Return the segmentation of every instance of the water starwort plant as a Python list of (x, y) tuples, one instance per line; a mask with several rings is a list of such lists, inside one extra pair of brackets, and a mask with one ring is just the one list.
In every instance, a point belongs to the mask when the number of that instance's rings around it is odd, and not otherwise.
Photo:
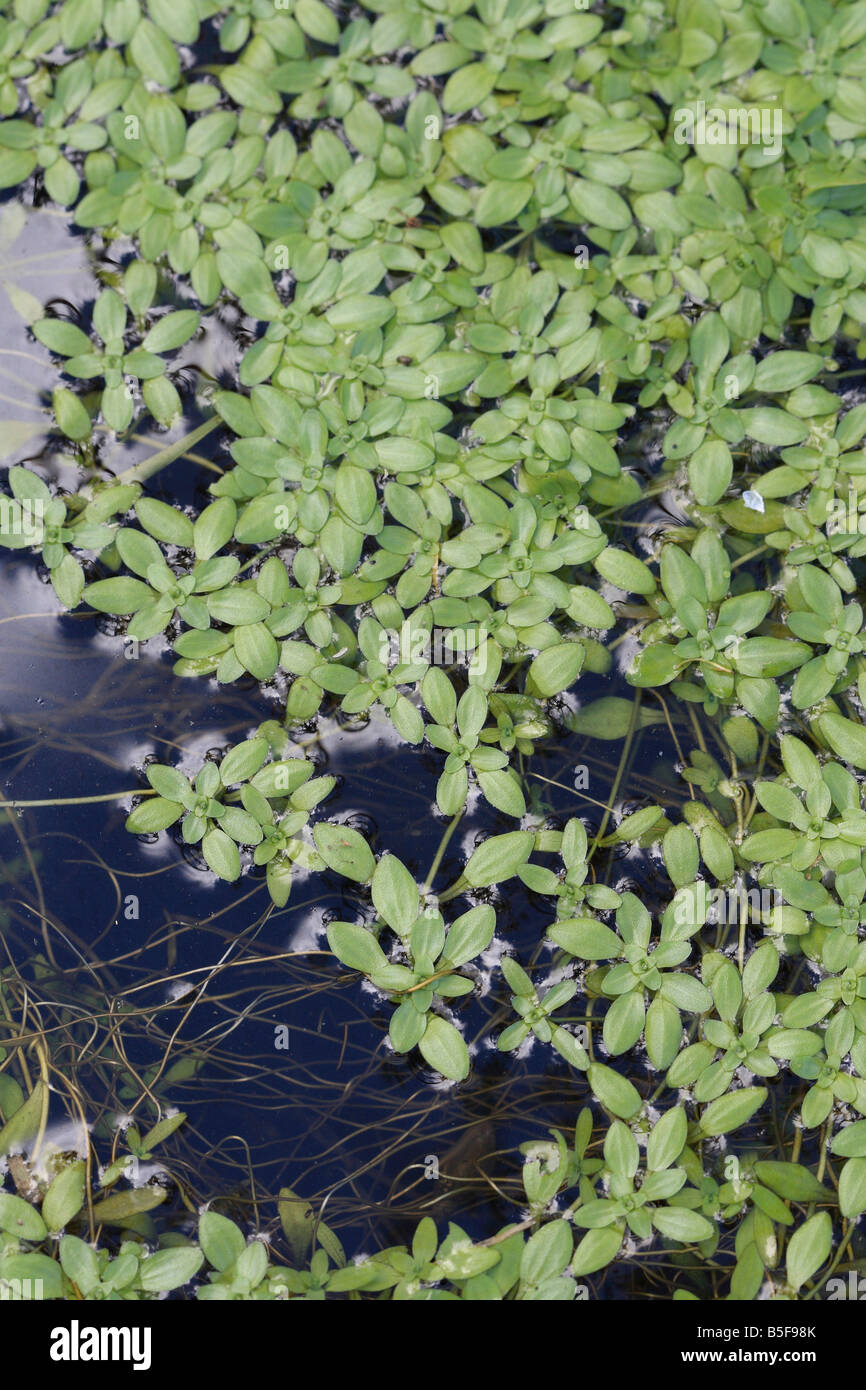
[[(130, 1115), (111, 1127), (102, 1113), (73, 1150), (46, 1139), (53, 1033), (26, 1023), (0, 1049), (0, 1290), (66, 1300), (579, 1300), (637, 1262), (675, 1269), (677, 1299), (810, 1300), (866, 1258), (866, 779), (864, 577), (866, 286), (866, 9), (863, 0), (655, 0), (648, 5), (541, 0), (286, 0), (0, 0), (0, 188), (27, 208), (51, 207), (88, 246), (98, 287), (85, 305), (9, 291), (31, 351), (52, 373), (39, 407), (44, 449), (9, 452), (0, 513), (0, 546), (32, 555), (50, 580), (53, 609), (98, 622), (107, 641), (171, 659), (178, 682), (217, 694), (253, 690), (270, 717), (235, 720), (229, 742), (152, 742), (123, 791), (83, 799), (124, 802), (132, 855), (158, 851), (207, 875), (213, 891), (266, 897), (263, 924), (288, 920), (318, 888), (335, 901), (308, 952), (329, 962), (315, 989), (349, 999), (377, 1067), (462, 1105), (492, 1077), (535, 1066), (567, 1088), (562, 1116), (522, 1111), (521, 1142), (490, 1186), (509, 1214), (485, 1227), (443, 1207), (347, 1256), (326, 1200), (280, 1186), (270, 1207), (256, 1195), (192, 1202), (180, 1157), (190, 1125), (169, 1092), (203, 1072), (227, 1035), (208, 1036), (189, 1074), (157, 1061), (147, 1073), (110, 1042)], [(439, 846), (426, 875), (410, 845), (382, 843), (358, 809), (363, 784), (326, 771), (330, 732), (355, 725), (408, 756)], [(663, 773), (634, 757), (651, 733), (670, 738)], [(563, 784), (550, 757), (563, 745), (587, 755)], [(15, 979), (2, 965), (0, 1001), (11, 1029)], [(45, 804), (16, 783), (6, 815)], [(521, 929), (541, 913), (535, 938), (508, 939), (512, 905)], [(211, 975), (173, 996), (189, 1010)], [(155, 1218), (172, 1191), (180, 1205), (172, 1225)], [(200, 475), (192, 502), (179, 470)]]

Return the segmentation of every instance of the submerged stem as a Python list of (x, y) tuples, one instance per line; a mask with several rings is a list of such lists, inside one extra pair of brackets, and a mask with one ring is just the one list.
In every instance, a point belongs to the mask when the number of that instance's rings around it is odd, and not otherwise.
[[(455, 814), (447, 826), (422, 887), (422, 894), (428, 892), (438, 870), (448, 844), (462, 816), (465, 807), (461, 807)], [(462, 875), (455, 885), (444, 894), (440, 896), (440, 902), (447, 897), (455, 896), (458, 889), (457, 884), (463, 884)]]
[(188, 452), (196, 443), (223, 423), (220, 416), (214, 415), (180, 439), (156, 452), (152, 457), (124, 471), (114, 479), (115, 483), (125, 483), (144, 482)]
[(49, 806), (78, 805), (118, 800), (128, 796), (147, 796), (156, 795), (155, 789), (147, 788), (135, 788), (135, 789), (86, 797), (37, 799), (33, 800), (17, 800), (0, 802), (0, 809), (7, 810)]

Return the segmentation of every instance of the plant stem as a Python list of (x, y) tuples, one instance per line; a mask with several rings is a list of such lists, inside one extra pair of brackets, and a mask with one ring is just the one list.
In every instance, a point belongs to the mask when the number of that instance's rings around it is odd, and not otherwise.
[(148, 796), (157, 794), (154, 789), (144, 788), (135, 789), (86, 797), (37, 799), (33, 800), (17, 800), (0, 802), (0, 809), (7, 810), (49, 806), (78, 805), (118, 800), (128, 796)]
[[(452, 818), (447, 827), (441, 840), (435, 856), (422, 887), (422, 892), (427, 894), (439, 868), (447, 846), (462, 816), (465, 807), (461, 807)], [(448, 895), (453, 897), (455, 885), (448, 891)], [(462, 876), (457, 882), (462, 883)]]
[(136, 465), (116, 476), (115, 483), (144, 482), (185, 454), (204, 437), (223, 423), (220, 416), (214, 415), (180, 439), (156, 452), (151, 458)]
[(585, 861), (589, 863), (605, 833), (614, 802), (618, 794), (621, 781), (626, 768), (638, 719), (642, 692), (638, 688), (631, 714), (631, 719), (609, 798), (599, 829), (589, 850)]

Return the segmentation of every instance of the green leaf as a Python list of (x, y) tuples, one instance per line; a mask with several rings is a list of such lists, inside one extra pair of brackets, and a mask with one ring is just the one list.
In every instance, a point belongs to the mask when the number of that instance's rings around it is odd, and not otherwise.
[(786, 1254), (787, 1280), (792, 1289), (797, 1290), (812, 1277), (828, 1258), (832, 1243), (832, 1222), (828, 1213), (820, 1212), (812, 1216), (799, 1227), (789, 1241)]
[(335, 45), (339, 42), (340, 33), (337, 17), (319, 0), (296, 0), (294, 14), (300, 26), (306, 34), (324, 44)]
[(198, 561), (205, 561), (218, 552), (232, 537), (237, 518), (237, 507), (231, 498), (223, 497), (214, 501), (201, 512), (194, 524), (193, 543)]
[(648, 1140), (646, 1162), (649, 1171), (662, 1171), (672, 1166), (677, 1160), (686, 1142), (688, 1124), (685, 1111), (682, 1107), (678, 1106), (665, 1112), (653, 1127)]
[(0, 1131), (0, 1157), (4, 1157), (8, 1154), (25, 1150), (39, 1130), (46, 1093), (44, 1082), (38, 1078), (30, 1094), (20, 1107), (12, 1114)]
[[(467, 63), (449, 76), (442, 95), (442, 108), (448, 115), (459, 115), (479, 105), (493, 90), (496, 79), (496, 71), (482, 62)], [(494, 225), (511, 219), (507, 217), (496, 217)]]
[(195, 44), (199, 31), (199, 23), (195, 0), (148, 0), (147, 8), (151, 17), (161, 30), (165, 31), (177, 44)]
[(623, 942), (616, 934), (603, 924), (591, 918), (562, 919), (548, 929), (548, 936), (571, 955), (587, 961), (615, 959), (623, 951)]
[(585, 1050), (568, 1030), (552, 1023), (551, 1046), (571, 1065), (577, 1069), (583, 1071), (587, 1070), (590, 1064), (590, 1058)]
[(139, 1266), (138, 1281), (139, 1287), (148, 1292), (166, 1292), (181, 1287), (192, 1279), (201, 1267), (204, 1257), (201, 1250), (196, 1247), (187, 1247), (181, 1246), (157, 1252), (143, 1259)]
[(316, 846), (328, 867), (345, 877), (360, 883), (367, 883), (375, 871), (375, 861), (372, 853), (363, 837), (351, 827), (323, 822), (315, 826), (313, 833)]
[(85, 333), (74, 325), (59, 319), (44, 318), (33, 325), (32, 330), (36, 338), (53, 352), (66, 357), (71, 357), (93, 352), (93, 345)]
[(477, 771), (477, 777), (479, 786), (486, 800), (498, 810), (516, 819), (520, 819), (526, 814), (526, 801), (517, 775), (512, 768), (489, 771)]
[(808, 1030), (784, 1028), (771, 1030), (766, 1036), (765, 1040), (770, 1056), (795, 1060), (814, 1055), (821, 1050), (821, 1040), (818, 1035)]
[(435, 1015), (430, 1017), (425, 1031), (419, 1042), (419, 1049), (429, 1065), (448, 1079), (459, 1081), (463, 1080), (468, 1076), (470, 1065), (468, 1050), (462, 1037), (455, 1027), (440, 1017)]
[(52, 586), (60, 601), (68, 608), (74, 608), (78, 606), (83, 595), (85, 584), (84, 572), (81, 565), (71, 554), (66, 553), (61, 561), (60, 565), (53, 567), (51, 571), (51, 578)]
[(663, 812), (660, 807), (650, 806), (626, 816), (620, 821), (613, 838), (621, 842), (636, 842), (652, 831), (663, 817)]
[(610, 231), (620, 231), (632, 225), (632, 213), (625, 200), (610, 187), (587, 179), (575, 178), (570, 189), (571, 201), (580, 219)]
[(779, 954), (772, 941), (763, 941), (751, 954), (745, 964), (742, 980), (745, 999), (753, 999), (770, 985), (779, 971)]
[(239, 878), (241, 871), (240, 855), (236, 844), (226, 833), (218, 828), (212, 828), (206, 832), (201, 842), (202, 853), (209, 868), (221, 878), (232, 883)]
[(632, 1083), (611, 1068), (599, 1063), (594, 1063), (588, 1068), (587, 1077), (593, 1093), (602, 1105), (613, 1114), (623, 1120), (631, 1119), (641, 1109), (642, 1101), (640, 1095)]
[(426, 672), (421, 685), (421, 695), (426, 708), (436, 723), (446, 728), (451, 728), (456, 720), (457, 697), (452, 684), (447, 675), (436, 667), (432, 667)]
[(26, 181), (36, 168), (38, 163), (35, 152), (25, 149), (16, 150), (10, 149), (0, 149), (0, 189), (13, 187)]
[(131, 1219), (152, 1210), (167, 1199), (168, 1189), (150, 1185), (146, 1185), (110, 1195), (93, 1206), (93, 1216), (96, 1224), (103, 1224), (123, 1226)]
[(753, 389), (757, 391), (770, 392), (789, 391), (811, 380), (823, 370), (823, 360), (813, 353), (794, 351), (778, 351), (770, 354), (757, 365), (753, 382)]
[(631, 684), (642, 688), (662, 686), (669, 683), (679, 675), (685, 662), (678, 657), (673, 646), (665, 643), (657, 643), (640, 651), (633, 666), (628, 674), (628, 679)]
[(200, 313), (192, 310), (181, 310), (171, 312), (159, 319), (146, 335), (141, 345), (146, 352), (161, 353), (175, 350), (188, 341), (197, 330), (200, 322)]
[(546, 1279), (554, 1278), (562, 1274), (568, 1265), (573, 1252), (573, 1235), (566, 1219), (558, 1218), (547, 1223), (531, 1236), (524, 1247), (520, 1268), (520, 1278), (524, 1283), (537, 1285)]
[(0, 1280), (11, 1282), (16, 1281), (26, 1286), (27, 1281), (39, 1288), (39, 1296), (45, 1300), (58, 1300), (67, 1296), (64, 1291), (59, 1263), (46, 1255), (35, 1253), (10, 1254), (0, 1258)]
[(141, 1144), (142, 1151), (149, 1152), (158, 1145), (162, 1143), (184, 1123), (187, 1117), (184, 1112), (179, 1112), (160, 1121), (149, 1130), (142, 1139)]
[(548, 648), (532, 661), (527, 672), (527, 692), (545, 698), (549, 698), (566, 690), (575, 682), (583, 665), (585, 654), (585, 650), (582, 644), (577, 642), (564, 642)]
[(695, 1243), (709, 1238), (715, 1234), (716, 1228), (713, 1224), (699, 1213), (682, 1207), (659, 1207), (652, 1211), (652, 1225), (664, 1236), (685, 1243)]
[(52, 394), (52, 403), (55, 417), (61, 432), (74, 441), (81, 441), (89, 438), (91, 431), (91, 418), (81, 400), (68, 389), (57, 387)]
[(831, 1149), (834, 1154), (844, 1157), (866, 1157), (866, 1118), (846, 1126), (835, 1135), (832, 1141)]
[(757, 862), (771, 862), (785, 858), (790, 855), (802, 838), (793, 831), (785, 829), (771, 829), (748, 836), (741, 846), (741, 853), (747, 859)]
[(279, 1193), (278, 1206), (281, 1224), (295, 1265), (305, 1264), (313, 1237), (314, 1213), (310, 1203), (299, 1197), (291, 1188), (282, 1188)]
[(89, 606), (101, 612), (119, 615), (128, 615), (154, 600), (155, 595), (148, 585), (139, 580), (123, 576), (109, 579), (97, 581), (85, 588), (83, 597)]
[(234, 631), (233, 640), (235, 654), (244, 669), (261, 681), (268, 681), (275, 674), (279, 662), (280, 650), (278, 644), (264, 623), (256, 623), (237, 626)]
[(495, 930), (496, 920), (494, 909), (486, 903), (475, 907), (460, 916), (452, 923), (447, 936), (444, 951), (445, 958), (454, 966), (458, 967), (480, 955), (490, 944)]
[(198, 1236), (201, 1248), (209, 1264), (220, 1273), (230, 1268), (244, 1251), (246, 1244), (243, 1234), (237, 1225), (227, 1218), (215, 1212), (208, 1210), (199, 1217)]
[(702, 1133), (708, 1136), (716, 1136), (728, 1133), (746, 1124), (767, 1098), (767, 1090), (763, 1087), (748, 1087), (723, 1096), (709, 1104), (701, 1115), (700, 1126)]
[(695, 881), (697, 877), (700, 859), (697, 842), (694, 833), (688, 825), (680, 824), (670, 828), (665, 834), (662, 841), (663, 856), (668, 873), (676, 888), (680, 888)]
[(755, 1164), (755, 1174), (761, 1183), (783, 1198), (800, 1203), (816, 1201), (826, 1201), (829, 1196), (828, 1190), (809, 1169), (797, 1163), (780, 1161), (760, 1161)]
[(51, 502), (51, 494), (45, 483), (32, 471), (20, 466), (14, 466), (9, 469), (8, 480), (13, 495), (20, 501), (26, 501), (41, 502), (47, 504)]
[(399, 859), (388, 853), (380, 858), (373, 874), (371, 889), (374, 906), (384, 922), (400, 935), (405, 935), (419, 916), (419, 891), (415, 880)]
[(328, 941), (334, 954), (349, 968), (371, 975), (388, 965), (387, 959), (373, 934), (363, 926), (341, 922), (335, 922), (330, 924), (327, 930)]
[(595, 568), (603, 578), (626, 592), (632, 592), (640, 594), (651, 594), (655, 592), (656, 586), (655, 578), (646, 564), (626, 551), (609, 546), (596, 557), (593, 562)]
[(786, 674), (804, 663), (811, 656), (811, 649), (804, 643), (769, 637), (759, 637), (744, 640), (737, 650), (734, 663), (739, 673), (750, 678), (774, 677)]
[[(814, 752), (801, 740), (792, 735), (783, 735), (780, 740), (782, 760), (786, 771), (793, 781), (804, 790), (808, 790), (820, 777), (821, 769)], [(808, 568), (803, 566), (799, 573)]]
[(665, 1071), (673, 1062), (681, 1045), (682, 1033), (682, 1020), (678, 1010), (674, 1005), (657, 995), (651, 1002), (647, 1011), (645, 1023), (645, 1038), (648, 1054), (654, 1066), (660, 1071)]
[(866, 727), (831, 712), (821, 716), (818, 722), (818, 727), (834, 753), (857, 768), (866, 769)]
[(603, 1033), (604, 1043), (611, 1055), (619, 1056), (633, 1047), (643, 1032), (645, 1021), (645, 1009), (643, 992), (634, 990), (619, 995), (610, 1006), (604, 1018)]
[(85, 1166), (82, 1160), (70, 1164), (63, 1168), (52, 1181), (42, 1202), (42, 1217), (48, 1229), (53, 1232), (61, 1231), (77, 1214), (82, 1208), (84, 1199)]
[(866, 1158), (852, 1157), (845, 1163), (840, 1174), (838, 1191), (840, 1211), (842, 1216), (850, 1220), (856, 1219), (866, 1208)]
[(209, 615), (213, 619), (231, 626), (239, 626), (261, 622), (270, 615), (270, 606), (266, 600), (251, 590), (234, 585), (229, 588), (207, 595), (206, 603)]
[(763, 444), (778, 448), (799, 444), (808, 437), (808, 425), (783, 411), (769, 406), (740, 410), (739, 418), (749, 437)]
[(721, 440), (706, 440), (697, 448), (689, 461), (688, 468), (689, 480), (697, 502), (703, 506), (711, 506), (720, 500), (731, 483), (733, 472), (733, 461), (729, 446)]
[(250, 779), (252, 785), (268, 799), (291, 796), (310, 779), (314, 766), (305, 759), (289, 758), (268, 763)]
[(703, 315), (692, 330), (689, 341), (690, 354), (696, 369), (709, 377), (714, 376), (727, 357), (730, 343), (730, 335), (724, 322), (717, 313), (712, 312)]
[(37, 1209), (21, 1197), (0, 1191), (0, 1230), (11, 1234), (23, 1240), (32, 1241), (40, 1241), (46, 1237), (47, 1231), (45, 1222)]
[(475, 207), (475, 220), (478, 227), (485, 228), (502, 226), (515, 220), (526, 205), (533, 192), (533, 184), (527, 180), (500, 180), (492, 179), (482, 190)]
[(254, 776), (264, 764), (269, 752), (268, 742), (265, 738), (257, 737), (241, 743), (232, 748), (219, 764), (219, 776), (223, 786), (228, 787), (248, 780)]
[(239, 62), (222, 68), (220, 72), (220, 80), (228, 95), (241, 107), (268, 115), (276, 115), (281, 109), (281, 102), (279, 97), (262, 78), (261, 74), (251, 66)]
[(418, 1044), (426, 1029), (428, 1020), (426, 1014), (420, 1013), (411, 1001), (407, 1000), (397, 1008), (391, 1018), (389, 1026), (389, 1035), (397, 1052), (405, 1054)]
[(180, 803), (160, 797), (146, 799), (135, 807), (126, 820), (125, 828), (133, 834), (153, 834), (169, 827), (184, 813), (184, 806)]
[(65, 1235), (59, 1242), (60, 1264), (65, 1274), (77, 1287), (80, 1293), (86, 1297), (99, 1283), (99, 1265), (95, 1251), (79, 1237)]
[(142, 497), (136, 504), (136, 516), (146, 531), (157, 539), (168, 544), (184, 547), (192, 547), (194, 532), (193, 522), (180, 511), (156, 499)]
[(476, 888), (489, 886), (495, 883), (501, 883), (514, 876), (528, 859), (534, 845), (534, 833), (527, 831), (517, 831), (488, 838), (473, 852), (464, 870), (464, 877), (471, 886)]
[(179, 80), (180, 66), (178, 54), (170, 39), (149, 19), (142, 18), (138, 21), (128, 48), (129, 57), (145, 78), (151, 79), (167, 89), (173, 89)]
[(690, 1012), (701, 1013), (712, 1009), (713, 1000), (710, 991), (698, 981), (686, 973), (670, 971), (664, 975), (660, 991), (662, 997), (679, 1009)]
[(617, 1226), (609, 1226), (601, 1228), (589, 1230), (578, 1243), (571, 1264), (572, 1273), (577, 1279), (594, 1273), (608, 1265), (617, 1255), (622, 1245), (623, 1235), (622, 1230)]

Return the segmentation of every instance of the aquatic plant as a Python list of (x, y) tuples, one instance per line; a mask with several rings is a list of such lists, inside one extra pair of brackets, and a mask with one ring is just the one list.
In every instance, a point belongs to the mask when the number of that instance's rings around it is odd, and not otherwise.
[[(517, 1219), (482, 1241), (424, 1218), (410, 1241), (350, 1263), (322, 1214), (286, 1188), (278, 1207), (291, 1268), (215, 1210), (199, 1214), (195, 1236), (129, 1226), (153, 1185), (97, 1198), (78, 1158), (45, 1180), (21, 1167), (45, 1093), (0, 1087), (0, 1146), (18, 1191), (0, 1193), (0, 1279), (43, 1279), (48, 1297), (139, 1298), (196, 1285), (199, 1299), (352, 1296), (571, 1299), (633, 1239), (703, 1262), (683, 1297), (812, 1297), (859, 1247), (866, 1188), (866, 1045), (864, 636), (859, 602), (866, 409), (844, 383), (866, 356), (865, 4), (809, 0), (580, 8), (568, 0), (450, 0), (424, 5), (225, 4), (201, 0), (3, 0), (0, 28), (0, 187), (58, 203), (115, 258), (80, 324), (58, 304), (12, 300), (54, 362), (47, 455), (11, 466), (0, 513), (0, 544), (40, 555), (60, 606), (116, 618), (115, 638), (169, 643), (179, 676), (228, 686), (249, 676), (280, 701), (280, 713), (202, 763), (151, 760), (141, 774), (126, 829), (197, 847), (213, 875), (231, 884), (263, 870), (272, 907), (285, 909), (296, 875), (335, 875), (355, 886), (354, 920), (331, 920), (326, 937), (363, 1004), (387, 1005), (389, 1046), (399, 1058), (418, 1050), (438, 1082), (464, 1083), (474, 1060), (451, 1002), (481, 992), (479, 961), (505, 981), (513, 1012), (495, 1022), (499, 1054), (547, 1044), (567, 1068), (578, 1114), (575, 1140), (528, 1141)], [(426, 881), (347, 821), (336, 782), (302, 754), (301, 727), (332, 709), (376, 720), (436, 765), (429, 796), (448, 825)], [(592, 843), (578, 812), (555, 822), (540, 814), (532, 757), (562, 728), (624, 746)], [(656, 719), (696, 744), (681, 756), (682, 803), (621, 804), (634, 737)], [(155, 497), (153, 479), (210, 434), (220, 447), (203, 508)], [(496, 892), (504, 885), (543, 900), (550, 923), (522, 963), (497, 938)], [(653, 492), (673, 505), (663, 528), (635, 527), (630, 509), (645, 495), (627, 455), (633, 432), (649, 418), (662, 434)], [(599, 849), (651, 850), (663, 900), (655, 914), (625, 884), (598, 881)], [(454, 828), (478, 804), (493, 826), (450, 883), (436, 882)], [(214, 377), (195, 351), (227, 311), (235, 328), (231, 369)], [(772, 1086), (781, 1077), (796, 1087), (799, 1128), (766, 1125)], [(583, 697), (620, 660), (635, 697)], [(132, 1137), (139, 1157), (172, 1135), (173, 1116)], [(152, 456), (118, 472), (116, 460), (150, 428)], [(94, 1249), (95, 1228), (106, 1222), (141, 1237)], [(204, 33), (219, 40), (204, 64), (194, 46)], [(76, 478), (61, 491), (51, 451)]]

